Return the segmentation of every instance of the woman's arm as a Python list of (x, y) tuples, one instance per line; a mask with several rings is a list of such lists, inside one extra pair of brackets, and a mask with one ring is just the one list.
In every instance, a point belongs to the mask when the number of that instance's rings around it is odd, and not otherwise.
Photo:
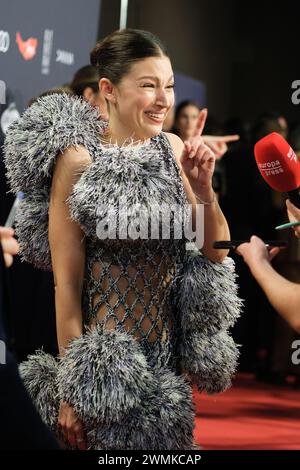
[(85, 249), (84, 236), (78, 224), (71, 220), (66, 200), (70, 193), (74, 184), (79, 178), (82, 172), (91, 161), (89, 154), (84, 147), (67, 149), (63, 154), (58, 157), (53, 177), (50, 197), (49, 212), (49, 240), (54, 277), (57, 331), (57, 336), (60, 355), (64, 355), (64, 350), (70, 340), (82, 333), (82, 323), (81, 300), (85, 258)]
[[(201, 252), (208, 258), (213, 261), (220, 262), (227, 256), (229, 250), (218, 250), (213, 248), (213, 242), (217, 240), (230, 240), (230, 234), (227, 222), (216, 199), (211, 205), (204, 205), (204, 243)], [(176, 161), (181, 171), (181, 174), (187, 197), (189, 202), (193, 207), (193, 230), (195, 230), (196, 204), (200, 203), (197, 199), (186, 175), (182, 167), (181, 158), (184, 149), (184, 145), (180, 138), (174, 134), (166, 133), (172, 147)], [(199, 188), (197, 194), (205, 201), (210, 201), (213, 197), (213, 190), (211, 185), (205, 188)]]
[(269, 301), (273, 307), (290, 325), (296, 332), (300, 334), (300, 285), (286, 279), (274, 270), (274, 269), (268, 261), (262, 261), (259, 265), (253, 268), (252, 273), (255, 278), (265, 293)]
[[(85, 147), (72, 148), (65, 150), (63, 154), (58, 157), (53, 177), (51, 189), (49, 209), (49, 239), (55, 287), (56, 323), (58, 344), (60, 356), (63, 356), (70, 340), (81, 335), (82, 331), (82, 322), (81, 299), (84, 273), (85, 257), (85, 250), (84, 235), (78, 224), (72, 221), (66, 201), (74, 185), (84, 170), (92, 161)], [(86, 449), (86, 440), (82, 424), (72, 407), (61, 400), (58, 421), (58, 423), (66, 441), (72, 446), (83, 450)]]

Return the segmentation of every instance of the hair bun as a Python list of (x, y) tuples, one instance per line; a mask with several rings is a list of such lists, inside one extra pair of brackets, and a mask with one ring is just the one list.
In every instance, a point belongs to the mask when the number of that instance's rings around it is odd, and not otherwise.
[(98, 66), (100, 61), (99, 58), (99, 57), (101, 53), (102, 47), (102, 43), (97, 43), (95, 47), (92, 50), (90, 54), (90, 61), (91, 65), (95, 66), (96, 67)]

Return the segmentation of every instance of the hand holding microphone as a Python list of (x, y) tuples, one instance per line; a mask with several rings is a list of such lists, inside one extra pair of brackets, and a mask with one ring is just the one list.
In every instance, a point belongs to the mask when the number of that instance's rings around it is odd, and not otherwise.
[[(294, 151), (282, 136), (274, 132), (261, 139), (256, 143), (254, 148), (255, 158), (260, 172), (262, 176), (272, 189), (281, 192), (287, 192), (290, 200), (295, 206), (290, 203), (290, 207), (294, 207), (294, 210), (299, 211), (299, 218), (290, 218), (291, 221), (300, 220), (300, 197), (299, 193), (300, 185), (300, 162)], [(277, 254), (278, 250), (267, 251), (269, 247), (285, 248), (287, 242), (281, 241), (266, 241), (264, 242), (257, 237), (252, 237), (251, 241), (245, 240), (217, 241), (214, 244), (214, 248), (234, 248), (240, 254), (246, 250), (251, 252), (253, 256), (256, 250), (266, 258), (267, 252), (269, 261), (270, 261), (269, 253)], [(277, 229), (285, 228), (285, 225), (277, 227)], [(243, 245), (241, 249), (236, 248)]]
[(255, 275), (255, 271), (261, 269), (261, 267), (265, 262), (270, 263), (275, 256), (280, 252), (283, 247), (278, 246), (268, 247), (266, 246), (265, 242), (256, 236), (252, 236), (249, 242), (241, 244), (236, 248), (236, 252), (243, 257), (244, 260), (250, 268), (251, 272)]
[[(265, 243), (258, 237), (252, 235), (250, 243), (241, 244), (237, 247), (236, 252), (241, 255), (246, 263), (249, 267), (253, 276), (261, 287), (275, 310), (300, 334), (299, 321), (299, 312), (300, 286), (286, 279), (276, 272), (271, 265), (271, 261), (281, 248), (279, 246), (268, 249)], [(300, 198), (299, 194), (300, 180), (300, 163), (297, 157), (287, 142), (279, 135), (279, 134), (273, 133), (258, 141), (255, 147), (255, 156), (258, 167), (265, 181), (275, 190), (281, 192), (287, 192), (290, 201), (287, 201), (288, 213), (290, 221), (300, 221)]]

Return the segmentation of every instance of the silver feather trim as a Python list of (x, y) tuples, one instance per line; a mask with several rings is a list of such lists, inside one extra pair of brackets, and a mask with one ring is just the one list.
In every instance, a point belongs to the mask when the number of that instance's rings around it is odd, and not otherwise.
[(56, 380), (58, 367), (58, 362), (54, 357), (40, 350), (33, 355), (28, 356), (28, 359), (20, 364), (19, 369), (21, 377), (27, 390), (39, 413), (45, 424), (51, 428), (56, 433), (58, 433), (57, 423), (58, 417), (59, 406), (57, 386)]
[(184, 377), (176, 374), (166, 367), (149, 367), (147, 358), (143, 353), (137, 340), (121, 330), (102, 330), (99, 323), (94, 329), (71, 341), (63, 358), (58, 361), (43, 352), (30, 356), (28, 361), (21, 364), (20, 368), (24, 382), (36, 406), (46, 423), (61, 437), (57, 428), (57, 422), (59, 401), (63, 399), (73, 407), (83, 421), (84, 429), (87, 435), (88, 447), (92, 449), (114, 449), (167, 450), (176, 449), (187, 450), (196, 448), (193, 438), (194, 416), (191, 387)]
[(4, 158), (7, 171), (7, 176), (11, 189), (15, 194), (19, 191), (29, 193), (48, 188), (52, 177), (53, 169), (58, 153), (71, 146), (82, 145), (89, 149), (96, 148), (103, 125), (99, 119), (99, 112), (82, 99), (64, 94), (53, 94), (39, 99), (24, 112), (21, 117), (10, 125), (7, 132), (4, 145)]
[(231, 378), (237, 368), (238, 349), (227, 330), (233, 325), (240, 314), (243, 302), (238, 296), (238, 289), (233, 259), (227, 257), (222, 263), (215, 263), (202, 256), (199, 251), (195, 250), (187, 253), (179, 275), (173, 285), (174, 305), (177, 309), (178, 321), (178, 330), (177, 334), (178, 340), (179, 362), (183, 371), (189, 375), (200, 391), (205, 390), (209, 393), (218, 393), (228, 388), (231, 384)]

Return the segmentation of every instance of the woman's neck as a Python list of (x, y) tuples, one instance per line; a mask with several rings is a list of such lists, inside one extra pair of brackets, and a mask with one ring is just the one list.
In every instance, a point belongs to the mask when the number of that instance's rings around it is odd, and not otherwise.
[(140, 143), (149, 139), (147, 136), (140, 135), (124, 123), (119, 121), (118, 119), (114, 119), (114, 116), (110, 116), (109, 123), (107, 130), (105, 134), (105, 139), (109, 141), (110, 143), (118, 145), (119, 147), (136, 143)]
[(118, 123), (110, 122), (105, 137), (111, 144), (115, 144), (119, 146), (124, 146), (136, 143), (147, 140), (147, 138), (139, 136), (133, 131), (123, 126)]

